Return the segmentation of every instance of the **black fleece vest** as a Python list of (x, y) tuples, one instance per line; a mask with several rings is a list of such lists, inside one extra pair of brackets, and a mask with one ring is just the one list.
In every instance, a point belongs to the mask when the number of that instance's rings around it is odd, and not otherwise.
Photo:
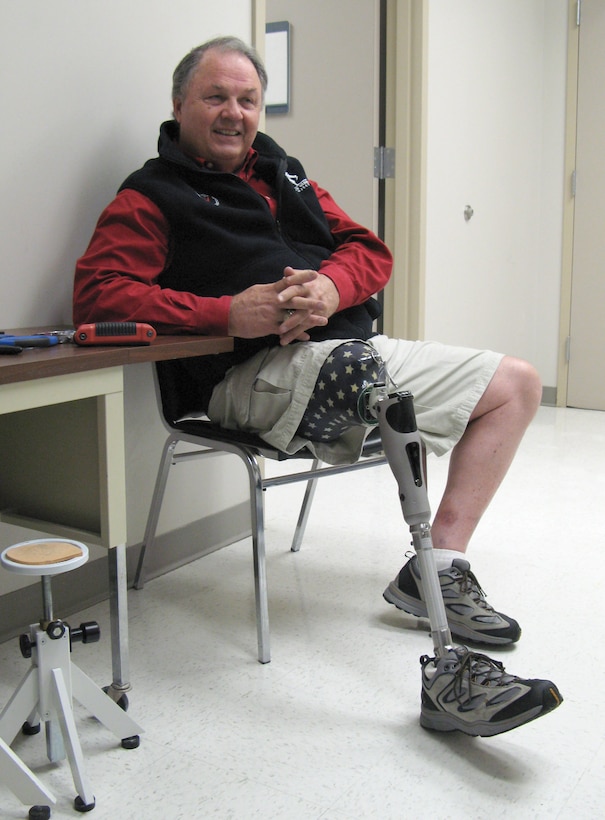
[[(170, 228), (169, 252), (166, 266), (159, 279), (159, 286), (211, 297), (237, 294), (253, 284), (274, 282), (280, 279), (286, 266), (317, 269), (336, 247), (321, 207), (300, 163), (287, 155), (266, 135), (258, 134), (253, 147), (259, 152), (254, 172), (274, 187), (277, 199), (277, 219), (273, 216), (264, 198), (237, 176), (205, 169), (181, 153), (176, 143), (177, 123), (167, 122), (161, 127), (158, 158), (152, 159), (126, 179), (121, 187), (137, 190), (156, 204), (168, 221)], [(364, 304), (344, 310), (331, 317), (327, 326), (308, 331), (313, 341), (334, 338), (368, 338), (372, 333), (372, 322), (377, 314), (375, 299)], [(221, 379), (229, 366), (241, 362), (263, 347), (279, 343), (277, 335), (260, 339), (235, 339), (235, 353), (212, 358), (201, 376), (211, 388)]]

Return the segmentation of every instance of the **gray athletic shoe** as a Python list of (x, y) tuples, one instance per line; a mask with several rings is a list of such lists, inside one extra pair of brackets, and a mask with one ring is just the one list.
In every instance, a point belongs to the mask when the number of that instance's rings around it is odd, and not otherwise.
[[(493, 609), (486, 601), (485, 594), (471, 570), (469, 562), (462, 558), (453, 560), (452, 566), (438, 573), (449, 626), (452, 634), (461, 640), (478, 644), (501, 645), (513, 643), (519, 640), (521, 633), (521, 628), (515, 620)], [(406, 563), (395, 580), (390, 583), (383, 593), (385, 600), (406, 612), (421, 617), (428, 617), (418, 565), (417, 556), (414, 556)]]
[(473, 736), (491, 736), (508, 731), (546, 714), (559, 706), (563, 699), (555, 684), (548, 680), (525, 679), (506, 673), (502, 664), (485, 655), (471, 652), (463, 647), (456, 647), (443, 658), (421, 657), (422, 677), (421, 724), (424, 728), (445, 732), (457, 730)]

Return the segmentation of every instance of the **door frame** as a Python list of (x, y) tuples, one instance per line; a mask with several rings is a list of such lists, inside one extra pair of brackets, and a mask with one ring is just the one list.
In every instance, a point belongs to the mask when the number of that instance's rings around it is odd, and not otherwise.
[(569, 360), (569, 341), (571, 330), (571, 306), (575, 205), (572, 180), (576, 164), (578, 88), (579, 66), (579, 27), (577, 18), (578, 10), (577, 0), (569, 0), (568, 8), (567, 76), (564, 173), (565, 186), (564, 195), (562, 255), (560, 300), (556, 407), (567, 407)]
[(387, 144), (395, 147), (395, 177), (385, 182), (385, 239), (394, 255), (393, 277), (385, 289), (384, 312), (384, 332), (394, 338), (422, 339), (424, 334), (425, 314), (426, 204), (427, 130), (428, 0), (387, 0), (386, 95), (386, 122)]
[[(265, 60), (265, 41), (266, 19), (266, 0), (251, 0), (251, 44), (255, 49), (263, 61)], [(259, 123), (259, 129), (264, 132), (266, 119), (264, 107), (263, 109)]]

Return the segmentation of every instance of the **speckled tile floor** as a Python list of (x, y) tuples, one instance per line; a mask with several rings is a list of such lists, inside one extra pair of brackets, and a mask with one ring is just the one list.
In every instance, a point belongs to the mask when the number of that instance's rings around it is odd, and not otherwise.
[[(599, 683), (605, 671), (599, 647), (602, 631), (605, 464), (605, 413), (543, 407), (530, 428), (509, 476), (476, 533), (469, 557), (491, 603), (518, 618), (524, 629), (523, 639), (511, 650), (490, 652), (518, 675), (553, 678), (566, 698), (559, 710), (533, 723), (492, 739), (430, 733), (419, 727), (419, 655), (432, 650), (425, 623), (407, 617), (382, 601), (382, 589), (398, 570), (409, 543), (389, 468), (321, 481), (302, 552), (291, 555), (288, 544), (301, 487), (273, 489), (267, 495), (272, 663), (257, 663), (250, 543), (243, 541), (150, 582), (142, 592), (129, 592), (132, 691), (129, 712), (145, 729), (139, 749), (123, 750), (109, 732), (77, 706), (77, 724), (97, 804), (91, 816), (99, 820), (180, 820), (184, 818), (326, 820), (441, 818), (601, 818), (605, 800), (605, 718)], [(72, 805), (75, 791), (67, 762), (49, 764), (40, 737), (17, 737), (14, 748), (57, 797), (52, 820), (77, 817)], [(93, 646), (76, 646), (73, 659), (94, 681), (108, 683), (111, 668), (109, 640)], [(26, 668), (14, 641), (0, 645), (0, 704), (7, 700)], [(0, 818), (26, 818), (29, 809), (0, 785)], [(446, 476), (447, 460), (429, 459), (430, 492), (435, 504)], [(69, 620), (97, 619), (108, 634), (108, 607), (102, 603)]]

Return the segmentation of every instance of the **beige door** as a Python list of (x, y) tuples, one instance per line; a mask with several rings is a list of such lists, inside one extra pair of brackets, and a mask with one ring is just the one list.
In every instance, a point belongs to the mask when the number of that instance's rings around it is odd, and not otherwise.
[(589, 409), (605, 410), (605, 121), (605, 95), (602, 88), (605, 75), (605, 0), (582, 0), (579, 51), (575, 208), (568, 382), (567, 405)]

